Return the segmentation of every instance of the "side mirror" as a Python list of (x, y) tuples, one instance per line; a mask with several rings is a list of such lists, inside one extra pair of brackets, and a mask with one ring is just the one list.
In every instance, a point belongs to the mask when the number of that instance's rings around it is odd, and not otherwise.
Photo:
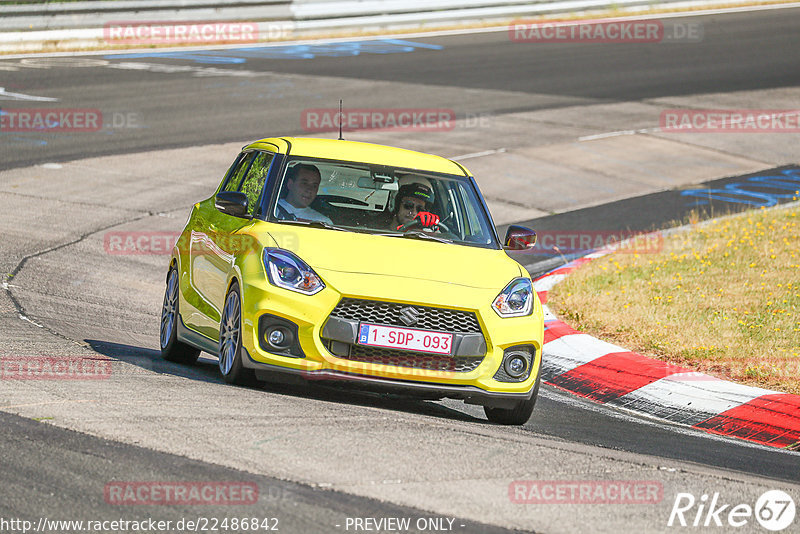
[(528, 250), (534, 248), (537, 239), (537, 235), (535, 231), (525, 227), (513, 225), (508, 228), (504, 242), (504, 249), (517, 251), (524, 250)]
[(222, 191), (215, 196), (215, 207), (223, 213), (237, 217), (248, 217), (247, 213), (248, 207), (248, 198), (244, 193), (232, 191)]

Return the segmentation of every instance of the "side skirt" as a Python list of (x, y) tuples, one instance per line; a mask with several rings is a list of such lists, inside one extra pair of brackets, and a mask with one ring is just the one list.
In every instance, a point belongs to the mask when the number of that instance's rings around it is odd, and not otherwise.
[(219, 351), (218, 342), (199, 333), (192, 330), (185, 326), (179, 314), (178, 313), (177, 332), (176, 331), (178, 340), (213, 355), (217, 355)]

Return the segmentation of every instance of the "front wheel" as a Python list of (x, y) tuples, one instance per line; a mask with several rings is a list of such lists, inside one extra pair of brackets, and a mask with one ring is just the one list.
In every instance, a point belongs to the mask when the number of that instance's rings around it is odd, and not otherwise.
[(179, 363), (192, 364), (196, 362), (200, 354), (199, 350), (182, 342), (177, 339), (177, 323), (180, 319), (178, 292), (178, 271), (173, 265), (168, 273), (166, 290), (162, 309), (160, 331), (160, 345), (162, 357), (166, 360)]
[(218, 356), (219, 360), (219, 368), (224, 380), (228, 383), (238, 385), (258, 385), (254, 370), (243, 367), (242, 359), (241, 300), (238, 285), (235, 281), (227, 294), (223, 312), (220, 323), (219, 346)]
[(502, 408), (492, 408), (484, 405), (485, 413), (489, 421), (496, 424), (509, 425), (523, 425), (530, 419), (538, 396), (539, 384), (539, 377), (537, 377), (531, 396), (528, 400), (518, 402), (515, 407), (506, 409)]

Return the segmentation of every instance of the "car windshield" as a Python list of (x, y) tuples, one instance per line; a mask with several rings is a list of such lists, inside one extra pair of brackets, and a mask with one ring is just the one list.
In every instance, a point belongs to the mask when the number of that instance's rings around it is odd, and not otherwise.
[[(498, 248), (494, 230), (471, 181), (463, 177), (354, 162), (336, 162), (327, 160), (293, 159), (288, 162), (286, 170), (279, 184), (278, 196), (271, 209), (270, 220), (294, 224), (308, 224), (331, 229), (405, 237), (428, 239), (486, 248)], [(420, 219), (430, 218), (419, 212), (427, 212), (440, 219), (436, 229), (424, 228)]]

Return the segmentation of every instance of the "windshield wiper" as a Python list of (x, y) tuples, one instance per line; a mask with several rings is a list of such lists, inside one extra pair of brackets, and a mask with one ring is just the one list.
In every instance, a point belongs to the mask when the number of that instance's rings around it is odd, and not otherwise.
[(418, 230), (413, 231), (409, 231), (404, 233), (391, 233), (377, 234), (377, 235), (393, 237), (407, 237), (420, 239), (432, 240), (443, 243), (453, 243), (453, 241), (445, 238), (435, 236), (425, 232)]
[(347, 229), (333, 225), (329, 223), (323, 221), (313, 220), (315, 221), (301, 220), (291, 220), (287, 219), (285, 220), (280, 220), (281, 223), (297, 224), (314, 227), (342, 231), (348, 231)]

